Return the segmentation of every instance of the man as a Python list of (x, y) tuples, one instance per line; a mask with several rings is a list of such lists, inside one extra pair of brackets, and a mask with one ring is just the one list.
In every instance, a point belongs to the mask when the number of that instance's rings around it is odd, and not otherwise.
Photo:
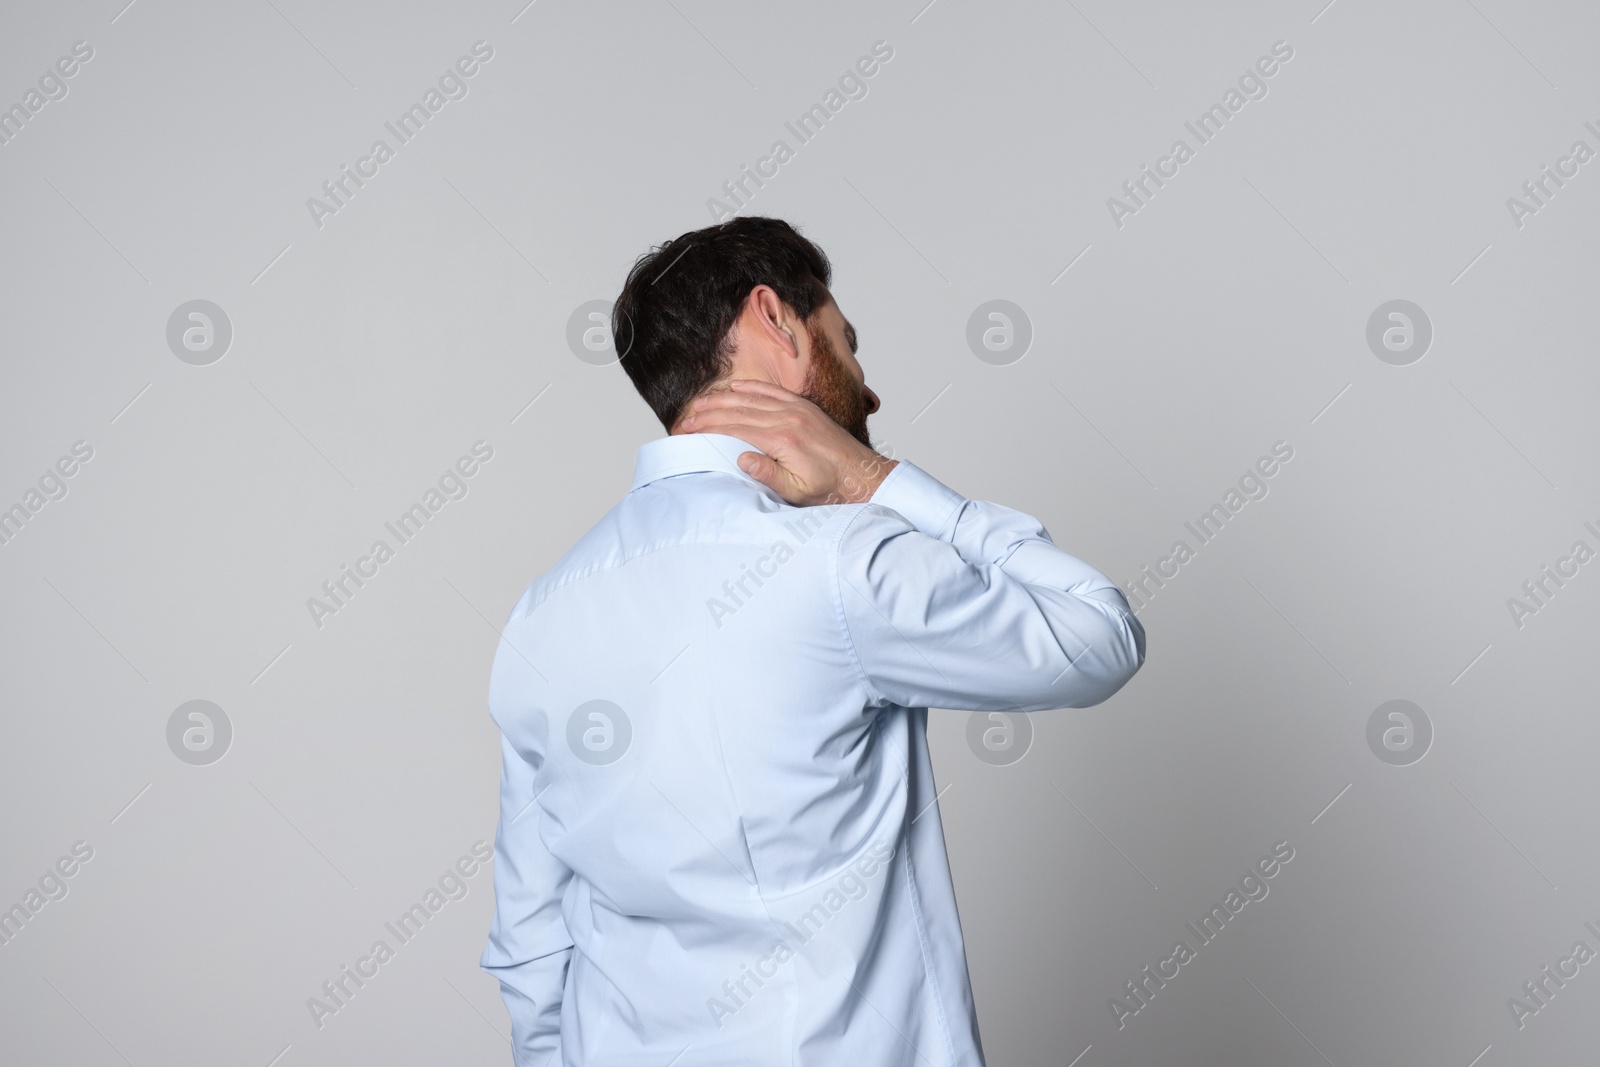
[(1054, 545), (1036, 519), (993, 504), (967, 500), (912, 464), (873, 451), (865, 420), (879, 405), (856, 358), (857, 336), (828, 291), (831, 269), (822, 251), (778, 219), (740, 218), (682, 236), (638, 260), (614, 309), (613, 333), (624, 369), (670, 434), (640, 447), (631, 492), (549, 571), (532, 583), (511, 612), (492, 670), (489, 705), (503, 738), (501, 814), (495, 845), (496, 912), (482, 966), (502, 982), (519, 1067), (804, 1067), (982, 1066), (983, 1060), (925, 735), (927, 708), (1026, 711), (1095, 705), (1113, 695), (1143, 664), (1145, 634), (1113, 581)]

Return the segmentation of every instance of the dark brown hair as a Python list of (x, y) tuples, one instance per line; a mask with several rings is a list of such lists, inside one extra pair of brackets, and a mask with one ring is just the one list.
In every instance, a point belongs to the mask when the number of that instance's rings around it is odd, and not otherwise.
[(634, 265), (613, 308), (612, 333), (625, 372), (666, 429), (670, 429), (687, 403), (729, 370), (729, 333), (752, 289), (767, 284), (805, 322), (827, 300), (832, 268), (824, 252), (784, 220), (756, 216), (736, 218), (683, 235), (644, 254)]

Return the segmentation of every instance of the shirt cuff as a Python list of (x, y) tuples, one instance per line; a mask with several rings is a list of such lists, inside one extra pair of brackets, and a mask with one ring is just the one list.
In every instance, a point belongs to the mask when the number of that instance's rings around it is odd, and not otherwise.
[(907, 460), (899, 460), (871, 497), (869, 502), (888, 508), (898, 513), (922, 533), (947, 541), (951, 541), (957, 516), (968, 501), (961, 495)]

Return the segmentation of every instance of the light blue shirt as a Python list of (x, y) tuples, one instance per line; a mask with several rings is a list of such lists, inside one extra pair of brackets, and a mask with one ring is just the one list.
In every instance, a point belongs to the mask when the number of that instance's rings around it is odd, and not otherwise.
[(518, 1067), (954, 1067), (981, 1067), (983, 1060), (926, 739), (927, 708), (1027, 711), (1095, 705), (1113, 695), (1144, 662), (1144, 631), (1110, 578), (1056, 546), (1036, 519), (994, 504), (969, 500), (902, 460), (867, 503), (794, 508), (742, 472), (734, 459), (754, 447), (727, 435), (691, 434), (656, 439), (640, 448), (631, 492), (520, 598), (507, 621), (491, 674), (489, 709), (502, 734), (501, 814), (495, 844), (496, 911), (481, 965), (502, 983)]

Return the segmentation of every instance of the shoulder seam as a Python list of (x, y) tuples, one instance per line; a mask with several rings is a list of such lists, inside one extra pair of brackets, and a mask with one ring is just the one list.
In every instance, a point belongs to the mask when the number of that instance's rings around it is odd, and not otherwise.
[[(844, 580), (839, 563), (840, 549), (844, 537), (855, 524), (875, 506), (867, 502), (856, 506), (857, 510), (844, 522), (830, 544), (829, 564), (833, 574), (833, 590), (838, 621), (847, 648), (865, 690), (875, 701), (886, 704), (894, 703), (873, 684), (865, 669), (849, 625), (848, 615), (844, 608), (842, 587)], [(878, 510), (899, 516), (888, 509), (877, 506)]]

